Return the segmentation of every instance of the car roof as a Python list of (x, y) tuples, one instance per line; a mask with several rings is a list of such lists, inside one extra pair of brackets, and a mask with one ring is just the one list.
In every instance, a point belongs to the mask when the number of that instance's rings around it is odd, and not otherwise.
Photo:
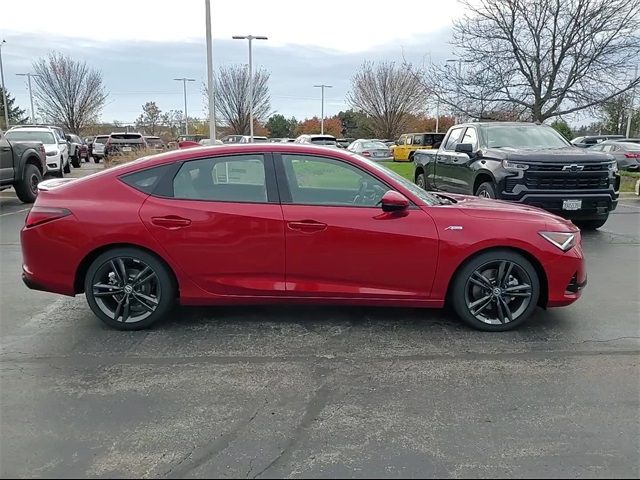
[(15, 127), (11, 127), (8, 131), (13, 130), (19, 130), (17, 129), (24, 130), (43, 130), (45, 131), (50, 130), (55, 127), (41, 126), (13, 126)]

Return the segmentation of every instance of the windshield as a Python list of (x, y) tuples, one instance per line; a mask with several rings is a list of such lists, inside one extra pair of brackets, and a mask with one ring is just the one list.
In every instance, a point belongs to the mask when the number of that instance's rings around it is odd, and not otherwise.
[(108, 138), (108, 136), (99, 136), (95, 138), (94, 143), (96, 143), (105, 144)]
[(147, 143), (150, 145), (163, 145), (163, 141), (159, 138), (146, 138)]
[(365, 157), (355, 154), (351, 155), (357, 156), (360, 160), (364, 160), (368, 165), (385, 175), (390, 176), (413, 194), (430, 206), (442, 204), (443, 202), (435, 196), (427, 192), (407, 179), (386, 167), (376, 162), (370, 160)]
[(335, 138), (329, 137), (311, 137), (309, 141), (313, 144), (320, 145), (330, 145), (334, 146), (337, 145)]
[(32, 141), (41, 142), (44, 144), (55, 144), (56, 142), (52, 133), (44, 131), (11, 130), (13, 131), (7, 131), (5, 135), (8, 140), (13, 141)]
[(388, 149), (386, 145), (384, 143), (380, 142), (363, 142), (362, 147), (365, 149)]
[(519, 149), (524, 149), (565, 148), (570, 145), (560, 134), (550, 127), (539, 125), (491, 125), (482, 127), (487, 146), (490, 148), (503, 148), (507, 147)]

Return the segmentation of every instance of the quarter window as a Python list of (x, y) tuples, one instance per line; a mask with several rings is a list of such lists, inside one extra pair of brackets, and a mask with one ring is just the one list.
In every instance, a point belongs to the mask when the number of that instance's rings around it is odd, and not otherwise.
[(184, 162), (173, 181), (174, 198), (213, 201), (236, 202), (267, 203), (266, 177), (265, 173), (264, 158), (262, 154), (253, 154), (224, 157), (220, 157)]

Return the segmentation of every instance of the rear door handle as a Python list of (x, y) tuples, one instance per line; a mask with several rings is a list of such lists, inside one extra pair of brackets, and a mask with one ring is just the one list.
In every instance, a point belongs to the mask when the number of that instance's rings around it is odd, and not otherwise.
[(181, 217), (173, 215), (161, 217), (152, 217), (151, 221), (154, 225), (172, 230), (173, 230), (189, 226), (192, 220)]
[(323, 231), (327, 229), (327, 224), (310, 220), (305, 220), (301, 221), (296, 221), (288, 222), (289, 229), (297, 231), (301, 231), (307, 233), (311, 233)]

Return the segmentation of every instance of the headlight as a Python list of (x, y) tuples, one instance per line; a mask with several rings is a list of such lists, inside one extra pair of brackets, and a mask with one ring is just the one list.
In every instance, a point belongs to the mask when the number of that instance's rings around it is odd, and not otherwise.
[(46, 156), (55, 156), (59, 153), (56, 151), (47, 151), (46, 154)]
[(609, 171), (616, 172), (618, 172), (618, 166), (617, 161), (613, 161), (608, 164), (608, 167)]
[(555, 246), (561, 250), (565, 252), (569, 250), (576, 245), (578, 237), (578, 233), (556, 232), (539, 232), (540, 235)]
[(503, 168), (510, 170), (521, 171), (529, 169), (529, 165), (520, 163), (512, 162), (507, 160), (503, 160), (502, 163)]

